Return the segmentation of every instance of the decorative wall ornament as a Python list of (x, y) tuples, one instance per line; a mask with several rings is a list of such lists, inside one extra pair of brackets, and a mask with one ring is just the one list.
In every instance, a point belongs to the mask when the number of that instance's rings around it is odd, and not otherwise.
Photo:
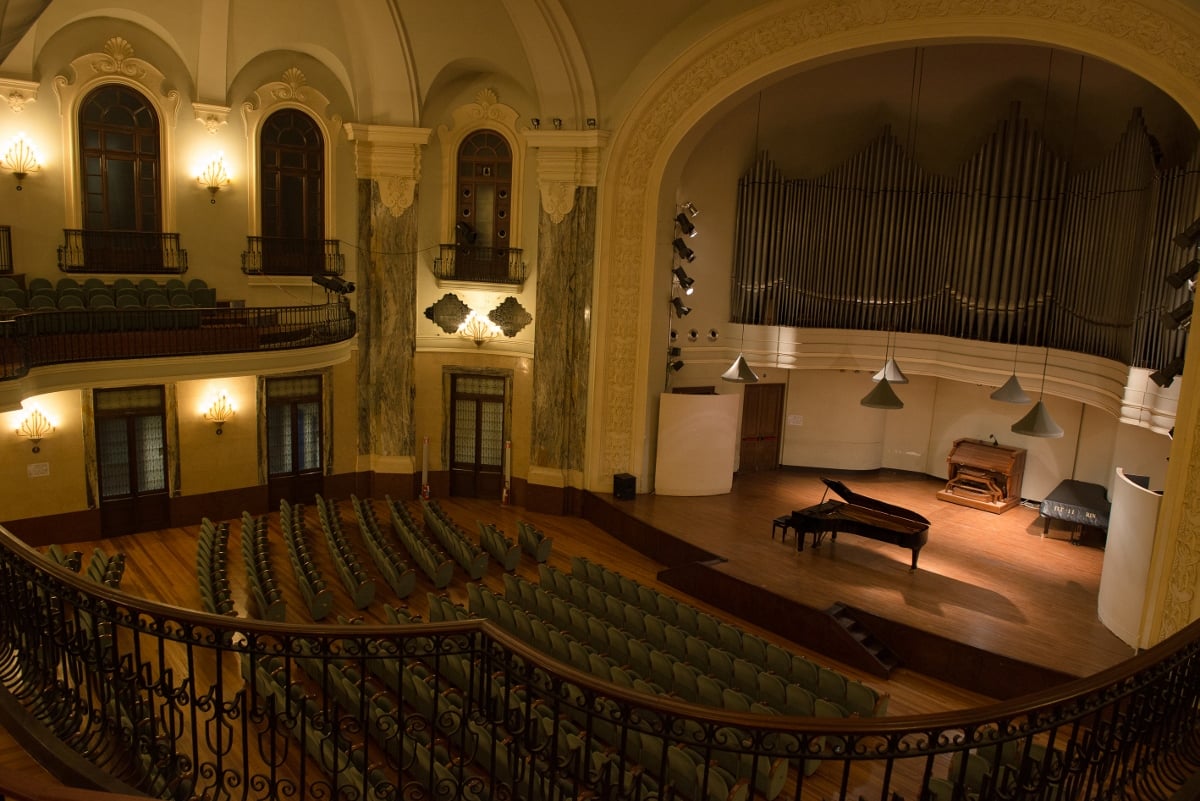
[(542, 207), (553, 223), (559, 224), (574, 207), (576, 190), (581, 186), (597, 186), (599, 153), (607, 140), (609, 133), (597, 130), (569, 131), (536, 129), (523, 131), (523, 135), (529, 146), (537, 149), (537, 168)]
[(134, 57), (134, 48), (128, 41), (119, 36), (114, 36), (105, 43), (103, 50), (103, 56), (94, 59), (91, 66), (94, 71), (101, 74), (114, 75), (135, 78), (142, 78), (146, 72), (146, 62)]
[(297, 67), (291, 67), (283, 72), (282, 82), (274, 86), (271, 91), (272, 96), (277, 100), (296, 100), (303, 103), (307, 100), (305, 93), (308, 81), (301, 70)]
[(506, 337), (514, 337), (524, 328), (532, 322), (533, 316), (519, 303), (515, 297), (509, 296), (488, 314), (488, 318), (497, 326), (498, 326)]
[(425, 310), (425, 316), (447, 334), (453, 334), (457, 333), (472, 311), (462, 300), (452, 293), (447, 293)]
[(0, 78), (0, 94), (8, 104), (11, 111), (16, 112), (23, 112), (25, 104), (37, 101), (38, 86), (37, 82)]
[(201, 123), (209, 134), (215, 134), (222, 126), (226, 125), (231, 108), (226, 106), (221, 106), (196, 102), (192, 103), (196, 120)]
[(432, 129), (347, 123), (343, 126), (349, 140), (355, 142), (356, 173), (359, 178), (375, 179), (379, 186), (380, 200), (389, 211), (397, 216), (402, 215), (412, 204), (420, 177), (422, 148), (428, 141)]

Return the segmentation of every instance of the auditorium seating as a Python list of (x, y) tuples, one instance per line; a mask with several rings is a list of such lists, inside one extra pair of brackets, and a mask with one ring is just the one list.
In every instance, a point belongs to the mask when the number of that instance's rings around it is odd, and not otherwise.
[(351, 494), (351, 500), (364, 542), (377, 568), (399, 599), (407, 598), (416, 587), (416, 575), (385, 535), (379, 525), (374, 509), (369, 500), (365, 502)]
[(518, 541), (522, 550), (534, 558), (537, 562), (542, 563), (547, 561), (551, 552), (553, 541), (537, 528), (527, 521), (518, 521)]
[(519, 546), (503, 534), (494, 524), (477, 521), (480, 533), (480, 545), (507, 571), (516, 571), (520, 561), (521, 550)]
[(464, 568), (472, 582), (479, 579), (487, 572), (488, 554), (469, 540), (466, 534), (453, 520), (448, 517), (437, 502), (421, 498), (421, 505), (426, 526), (435, 538), (449, 555)]
[(229, 522), (216, 524), (206, 517), (202, 519), (197, 546), (196, 574), (203, 608), (213, 614), (236, 616), (227, 574), (227, 550), (229, 534)]
[(243, 511), (242, 520), (241, 544), (248, 585), (253, 606), (252, 611), (255, 616), (271, 621), (282, 622), (286, 617), (286, 606), (282, 593), (275, 580), (270, 558), (267, 519), (265, 515), (256, 518)]
[(67, 553), (58, 544), (51, 544), (47, 549), (45, 555), (47, 559), (72, 571), (78, 573), (82, 565), (82, 552), (77, 550)]
[(291, 505), (286, 499), (281, 499), (279, 519), (299, 591), (313, 620), (320, 621), (329, 615), (333, 608), (334, 598), (311, 554), (307, 529), (305, 525), (304, 508), (302, 504)]
[(325, 535), (335, 566), (343, 585), (350, 596), (356, 609), (364, 609), (375, 599), (375, 582), (365, 571), (358, 556), (342, 531), (341, 522), (335, 502), (325, 500), (321, 495), (316, 495), (316, 502), (320, 523)]
[(396, 502), (389, 496), (385, 496), (385, 501), (390, 511), (394, 530), (403, 546), (437, 589), (445, 588), (453, 578), (453, 563), (442, 548), (430, 539), (416, 522), (403, 503)]

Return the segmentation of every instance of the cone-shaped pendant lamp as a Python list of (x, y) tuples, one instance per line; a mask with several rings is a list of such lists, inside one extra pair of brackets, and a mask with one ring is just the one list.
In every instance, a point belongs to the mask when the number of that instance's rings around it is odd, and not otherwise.
[(1047, 346), (1043, 370), (1041, 388), (1039, 399), (1032, 409), (1023, 417), (1011, 426), (1012, 433), (1045, 438), (1062, 438), (1065, 432), (1050, 416), (1042, 399), (1044, 392), (1045, 378), (1048, 365), (1049, 350)]
[(884, 376), (866, 396), (861, 399), (860, 404), (867, 407), (889, 410), (903, 409), (903, 403), (891, 387), (890, 380)]
[(1011, 426), (1011, 430), (1017, 434), (1046, 438), (1061, 438), (1064, 434), (1063, 429), (1057, 425), (1050, 416), (1042, 400), (1039, 400), (1032, 409), (1022, 418)]
[(1018, 404), (1026, 404), (1030, 403), (1032, 399), (1026, 394), (1021, 386), (1015, 371), (1007, 380), (1004, 384), (991, 393), (991, 399), (1007, 403)]
[(731, 382), (742, 383), (753, 383), (758, 382), (759, 378), (746, 361), (743, 354), (739, 354), (732, 364), (721, 376), (723, 380)]
[(873, 380), (878, 382), (885, 379), (891, 384), (907, 384), (909, 381), (898, 365), (893, 357), (887, 360), (883, 368), (873, 376)]

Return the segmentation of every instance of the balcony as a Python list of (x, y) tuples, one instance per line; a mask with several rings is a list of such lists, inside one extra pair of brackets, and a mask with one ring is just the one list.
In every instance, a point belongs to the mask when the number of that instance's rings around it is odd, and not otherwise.
[(58, 266), (61, 271), (71, 273), (172, 274), (181, 274), (187, 271), (187, 252), (179, 246), (179, 233), (169, 233), (109, 230), (99, 231), (76, 229), (64, 229), (64, 244), (58, 248)]
[(345, 274), (344, 257), (340, 252), (340, 241), (335, 239), (322, 240), (281, 237), (247, 236), (247, 249), (242, 255), (242, 272), (248, 275), (297, 276), (329, 275), (338, 276)]
[(452, 281), (523, 286), (526, 279), (526, 267), (522, 259), (523, 250), (516, 248), (494, 247), (442, 243), (440, 247), (441, 256), (433, 261), (433, 273), (439, 281)]
[(144, 308), (19, 312), (0, 317), (0, 382), (22, 378), (33, 368), (63, 364), (147, 358), (262, 352), (321, 346), (352, 339), (356, 331), (356, 317), (346, 302), (326, 305), (248, 308)]

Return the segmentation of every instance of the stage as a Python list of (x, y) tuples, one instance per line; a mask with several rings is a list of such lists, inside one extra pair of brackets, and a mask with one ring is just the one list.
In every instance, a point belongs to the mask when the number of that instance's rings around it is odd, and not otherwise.
[[(1100, 623), (1095, 609), (1104, 550), (1098, 537), (1072, 545), (1068, 527), (1055, 525), (1044, 538), (1037, 509), (1020, 505), (1000, 515), (939, 500), (935, 494), (945, 483), (929, 477), (891, 471), (861, 473), (793, 468), (736, 477), (730, 494), (700, 497), (639, 496), (621, 501), (608, 494), (589, 495), (584, 517), (666, 565), (660, 580), (797, 642), (869, 671), (874, 660), (854, 663), (855, 635), (846, 637), (827, 612), (836, 605), (846, 606), (872, 638), (883, 642), (899, 664), (994, 697), (1007, 697), (1095, 673), (1132, 656), (1133, 651)], [(798, 552), (793, 534), (772, 537), (772, 519), (823, 500), (822, 475), (840, 479), (857, 493), (909, 509), (930, 519), (929, 540), (920, 553), (918, 570), (910, 570), (910, 550), (846, 533), (814, 550), (810, 541)]]

